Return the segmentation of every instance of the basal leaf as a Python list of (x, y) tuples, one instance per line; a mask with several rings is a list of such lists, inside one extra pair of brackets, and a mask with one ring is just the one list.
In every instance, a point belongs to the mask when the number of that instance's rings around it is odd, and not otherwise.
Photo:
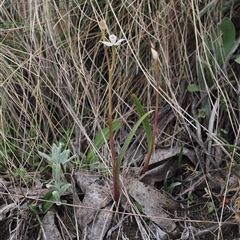
[(116, 175), (119, 177), (120, 168), (122, 163), (123, 157), (124, 157), (127, 150), (136, 132), (136, 131), (145, 118), (151, 113), (153, 112), (153, 110), (146, 113), (137, 121), (127, 137), (125, 141), (123, 146), (120, 151), (116, 161)]
[(231, 50), (234, 45), (235, 40), (236, 36), (235, 26), (234, 25), (230, 19), (226, 17), (226, 18), (223, 19), (220, 25), (220, 29), (222, 32), (222, 42), (225, 55), (226, 58), (227, 56)]
[[(105, 127), (100, 131), (98, 132), (93, 141), (95, 148), (100, 149), (103, 144), (105, 143), (105, 141), (109, 139), (109, 127)], [(87, 159), (88, 163), (90, 163), (92, 159), (96, 156), (95, 152), (94, 147), (91, 146), (87, 152)], [(113, 122), (113, 131), (115, 131), (121, 126), (122, 122), (121, 120), (118, 120)]]
[[(143, 127), (146, 133), (148, 146), (148, 152), (151, 151), (153, 135), (152, 130), (148, 119), (146, 116), (142, 122)], [(135, 94), (131, 94), (131, 96), (136, 108), (139, 115), (141, 117), (146, 113), (141, 103), (138, 98)]]

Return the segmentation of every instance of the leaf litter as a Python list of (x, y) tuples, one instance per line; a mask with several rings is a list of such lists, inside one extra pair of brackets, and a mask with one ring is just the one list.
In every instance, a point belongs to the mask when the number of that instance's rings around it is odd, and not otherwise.
[[(166, 239), (170, 236), (176, 236), (178, 224), (170, 217), (177, 212), (186, 210), (171, 195), (162, 190), (155, 187), (157, 182), (163, 182), (166, 177), (166, 172), (172, 168), (171, 173), (167, 176), (171, 179), (178, 170), (177, 157), (182, 149), (178, 146), (156, 149), (150, 163), (150, 170), (144, 175), (139, 175), (140, 169), (126, 166), (121, 175), (123, 193), (121, 197), (120, 205), (127, 215), (136, 212), (134, 217), (140, 231), (143, 239), (152, 239), (148, 236), (161, 236), (160, 239)], [(73, 204), (79, 206), (75, 208), (76, 218), (79, 226), (82, 232), (83, 239), (102, 239), (108, 234), (111, 239), (111, 228), (114, 232), (112, 225), (114, 220), (113, 216), (116, 209), (112, 199), (112, 184), (95, 171), (81, 170), (74, 173), (74, 180), (85, 196), (80, 200), (78, 195), (73, 190)], [(184, 179), (185, 188), (180, 191), (176, 196), (183, 199), (185, 193), (189, 198), (193, 191), (204, 188), (202, 186), (206, 180), (206, 176), (200, 172), (196, 171)], [(41, 228), (41, 233), (44, 239), (49, 239), (49, 236), (55, 236), (56, 239), (61, 239), (59, 234), (58, 227), (55, 222), (55, 212), (51, 210), (50, 212), (46, 214), (42, 222), (40, 220)], [(229, 177), (229, 189), (226, 196), (231, 195), (239, 185), (238, 169), (234, 167)], [(7, 221), (14, 213), (18, 203), (11, 203), (0, 208), (0, 214), (2, 221)], [(16, 192), (24, 192), (25, 196), (34, 199), (43, 197), (45, 189), (36, 189), (35, 192), (22, 188)], [(226, 188), (226, 184), (222, 178), (220, 172), (216, 171), (211, 174), (212, 182), (218, 182), (222, 186), (221, 193)], [(197, 164), (195, 152), (184, 147), (183, 153), (193, 165)], [(235, 194), (231, 200), (231, 204), (237, 203), (233, 206), (239, 213), (239, 195)], [(200, 230), (199, 226), (195, 226), (194, 234), (197, 236), (205, 235), (207, 231)], [(137, 202), (141, 207), (141, 211), (134, 209), (133, 202)], [(187, 224), (184, 228), (187, 235), (191, 234), (191, 230)], [(148, 218), (148, 228), (153, 230), (143, 230), (146, 226), (144, 222)], [(118, 226), (121, 231), (122, 239), (126, 236), (124, 230)], [(204, 227), (204, 229), (216, 229), (216, 225)], [(228, 175), (229, 169), (226, 167), (223, 171), (225, 176)], [(8, 185), (8, 191), (14, 193), (14, 189)], [(13, 232), (12, 236), (16, 235), (20, 226)], [(206, 202), (210, 199), (206, 192)], [(22, 227), (25, 220), (21, 220)], [(55, 229), (53, 234), (50, 229)], [(4, 188), (5, 184), (0, 187)]]
[[(172, 172), (168, 177), (172, 177), (178, 169), (176, 159), (172, 160), (173, 157), (179, 154), (181, 147), (176, 146), (172, 148), (157, 149), (152, 158), (150, 164), (150, 168), (153, 168), (144, 175), (139, 177), (139, 168), (130, 167), (123, 179), (123, 189), (125, 190), (132, 200), (136, 201), (141, 206), (142, 212), (147, 218), (158, 226), (167, 234), (173, 235), (176, 230), (176, 224), (169, 216), (168, 211), (173, 212), (178, 210), (181, 211), (182, 209), (178, 203), (167, 193), (154, 187), (154, 184), (165, 179), (167, 171), (172, 168)], [(75, 204), (82, 206), (76, 210), (80, 227), (85, 235), (90, 239), (96, 239), (96, 236), (104, 236), (106, 232), (109, 228), (112, 220), (113, 214), (108, 210), (113, 209), (113, 204), (111, 192), (111, 186), (106, 181), (102, 180), (101, 176), (95, 172), (84, 170), (80, 170), (73, 175), (78, 186), (84, 192), (84, 197), (82, 201), (75, 198)], [(122, 194), (121, 201), (121, 205), (126, 211), (130, 211), (129, 204), (125, 204), (130, 199)], [(189, 157), (194, 163), (195, 159), (194, 153), (185, 148), (184, 147), (183, 154)]]
[(79, 188), (83, 191), (84, 195), (82, 202), (75, 198), (75, 203), (83, 207), (76, 209), (77, 217), (79, 225), (82, 230), (84, 235), (90, 240), (98, 239), (100, 235), (103, 237), (111, 224), (112, 216), (113, 215), (110, 210), (112, 209), (112, 201), (111, 190), (104, 180), (102, 180), (100, 175), (95, 172), (86, 170), (82, 170), (74, 173), (75, 180)]

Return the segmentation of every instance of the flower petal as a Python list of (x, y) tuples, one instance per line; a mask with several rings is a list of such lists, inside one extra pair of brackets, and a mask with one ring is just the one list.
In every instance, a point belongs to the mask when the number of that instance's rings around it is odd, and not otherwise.
[(117, 40), (117, 37), (116, 36), (112, 34), (112, 35), (109, 36), (109, 39), (112, 44), (112, 45), (116, 45), (115, 44)]
[(109, 42), (104, 41), (100, 41), (100, 42), (109, 47), (112, 46), (113, 46), (113, 44)]
[(122, 43), (121, 42), (125, 41), (125, 39), (120, 39), (113, 45), (118, 46)]

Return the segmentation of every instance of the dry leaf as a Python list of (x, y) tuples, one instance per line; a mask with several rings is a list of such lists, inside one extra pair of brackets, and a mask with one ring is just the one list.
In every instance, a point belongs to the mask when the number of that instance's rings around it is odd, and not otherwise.
[(112, 218), (112, 213), (107, 211), (108, 210), (112, 210), (112, 207), (110, 203), (109, 205), (104, 207), (104, 211), (98, 211), (96, 214), (96, 216), (92, 222), (86, 226), (83, 230), (83, 234), (86, 238), (83, 237), (83, 239), (94, 240), (99, 239), (103, 239), (111, 224)]
[(165, 231), (169, 233), (173, 232), (176, 227), (176, 225), (167, 215), (162, 208), (165, 208), (169, 210), (176, 210), (180, 208), (180, 206), (168, 195), (159, 191), (152, 186), (142, 183), (138, 179), (129, 177), (124, 182), (125, 188), (132, 197), (141, 205), (143, 213), (150, 219)]
[(170, 147), (158, 148), (155, 150), (152, 156), (150, 161), (150, 165), (166, 159), (168, 159), (174, 156), (175, 156), (180, 153), (181, 147), (180, 147), (177, 145)]
[(165, 180), (168, 171), (168, 178), (170, 178), (175, 174), (178, 169), (178, 165), (176, 159), (168, 159), (167, 162), (152, 169), (146, 172), (144, 175), (140, 176), (139, 180), (140, 179), (143, 182), (150, 185), (154, 185), (156, 181), (157, 182), (160, 182)]
[[(150, 185), (154, 185), (156, 181), (157, 182), (160, 182), (165, 180), (167, 172), (168, 172), (168, 178), (170, 178), (175, 174), (178, 169), (178, 164), (177, 159), (172, 159), (172, 157), (174, 157), (180, 153), (181, 149), (182, 148), (176, 145), (177, 146), (165, 148), (157, 148), (151, 158), (149, 166), (149, 170), (143, 175), (140, 178), (141, 181)], [(196, 156), (194, 152), (186, 148), (183, 148), (183, 155), (187, 156), (193, 163), (196, 163)]]
[(89, 240), (91, 239), (95, 240), (97, 235), (98, 237), (102, 234), (104, 236), (110, 225), (112, 217), (112, 213), (104, 211), (110, 209), (112, 199), (111, 192), (105, 181), (101, 180), (99, 175), (91, 171), (82, 170), (77, 172), (76, 172), (74, 176), (77, 184), (82, 190), (85, 193), (84, 198), (81, 204), (82, 208), (77, 208), (76, 211), (78, 218), (78, 222), (81, 228), (87, 235)]
[(180, 149), (181, 148), (176, 145), (175, 147), (161, 148), (156, 149), (151, 158), (149, 165), (149, 170), (143, 175), (140, 178), (141, 181), (150, 185), (154, 185), (156, 183), (154, 182), (159, 182), (163, 181), (166, 177), (166, 173), (169, 172), (168, 177), (172, 177), (174, 175), (178, 168), (177, 164), (177, 160), (170, 159), (180, 153)]
[(55, 223), (55, 213), (52, 211), (48, 211), (46, 215), (44, 217), (42, 223), (43, 235), (43, 239), (49, 240), (50, 239), (56, 239), (61, 240), (62, 238), (60, 233)]

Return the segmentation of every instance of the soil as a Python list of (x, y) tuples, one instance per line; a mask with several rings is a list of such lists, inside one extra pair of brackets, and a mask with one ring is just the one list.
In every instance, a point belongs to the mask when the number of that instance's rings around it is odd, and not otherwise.
[[(170, 219), (176, 219), (176, 223), (177, 227), (174, 232), (169, 234), (167, 238), (159, 237), (158, 231), (162, 231), (157, 226), (153, 227), (154, 224), (147, 217), (137, 216), (133, 216), (131, 214), (115, 214), (108, 230), (105, 235), (105, 240), (119, 239), (120, 240), (146, 240), (142, 236), (142, 227), (146, 232), (149, 239), (176, 239), (183, 240), (192, 239), (199, 240), (203, 239), (214, 240), (235, 240), (240, 239), (240, 232), (238, 223), (233, 210), (232, 210), (230, 202), (226, 202), (222, 214), (222, 223), (221, 230), (219, 230), (218, 217), (221, 216), (222, 206), (221, 201), (215, 201), (215, 208), (211, 209), (209, 198), (202, 198), (193, 194), (195, 202), (191, 206), (196, 206), (187, 211), (170, 211), (165, 209)], [(12, 195), (6, 195), (2, 194), (0, 197), (0, 240), (17, 239), (26, 239), (31, 240), (40, 239), (44, 239), (42, 235), (42, 216), (38, 216), (31, 212), (28, 207), (33, 204), (36, 204), (36, 201), (32, 199), (27, 200), (22, 197), (15, 197)], [(81, 239), (81, 232), (80, 227), (76, 228), (75, 213), (72, 206), (73, 202), (73, 197), (69, 194), (62, 198), (68, 205), (54, 206), (53, 211), (54, 221), (55, 227), (59, 232), (64, 240), (73, 239)], [(5, 207), (10, 206), (12, 203), (13, 207), (5, 211)], [(204, 204), (197, 204), (197, 201), (205, 201)], [(77, 196), (82, 200), (84, 196), (81, 194)], [(186, 208), (185, 203), (181, 203), (182, 208)], [(177, 190), (171, 194), (177, 195)], [(200, 190), (194, 192), (200, 195)], [(163, 188), (159, 184), (158, 189)]]
[[(176, 217), (180, 219), (185, 219), (188, 221), (179, 221), (174, 236), (171, 236), (167, 239), (180, 239), (184, 232), (187, 237), (181, 239), (194, 239), (199, 240), (203, 239), (214, 240), (218, 239), (225, 240), (235, 240), (240, 239), (239, 229), (237, 224), (227, 224), (223, 223), (220, 238), (218, 238), (218, 224), (213, 224), (208, 221), (216, 221), (214, 214), (209, 214), (206, 207), (200, 211), (197, 211), (189, 213), (177, 213)], [(24, 239), (33, 240), (38, 239), (38, 235), (40, 228), (39, 222), (35, 215), (25, 210), (23, 216), (19, 216), (19, 212), (15, 211), (14, 215), (0, 222), (1, 240), (8, 240), (16, 233), (17, 239)], [(126, 216), (120, 225), (115, 228), (118, 222), (114, 219), (111, 228), (113, 230), (106, 234), (105, 240), (114, 239), (142, 240), (140, 229), (134, 217), (130, 216)], [(76, 229), (70, 218), (73, 214), (70, 208), (58, 208), (58, 214), (66, 227), (68, 232), (73, 240), (77, 239)], [(57, 226), (59, 227), (59, 221), (56, 216), (55, 221)], [(159, 239), (155, 237), (149, 235), (150, 239)], [(145, 219), (145, 224), (149, 224), (151, 222)], [(195, 238), (191, 238), (191, 234), (195, 234)], [(66, 232), (61, 232), (66, 236), (67, 236)], [(190, 230), (188, 233), (186, 229)], [(67, 237), (63, 239), (70, 239)], [(26, 229), (21, 229), (23, 227)]]

